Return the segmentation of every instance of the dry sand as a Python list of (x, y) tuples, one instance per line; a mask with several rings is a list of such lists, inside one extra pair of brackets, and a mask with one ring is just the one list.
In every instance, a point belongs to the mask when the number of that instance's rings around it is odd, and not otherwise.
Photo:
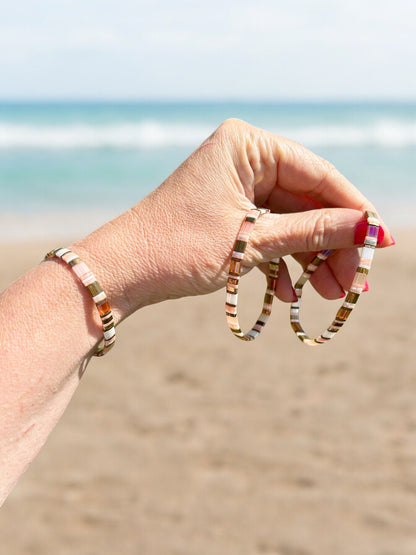
[[(288, 306), (277, 302), (267, 328), (255, 343), (241, 343), (228, 332), (223, 314), (224, 293), (174, 301), (144, 309), (119, 328), (118, 343), (110, 355), (92, 362), (72, 403), (35, 462), (12, 493), (0, 512), (0, 553), (8, 555), (33, 554), (256, 555), (416, 555), (416, 427), (415, 300), (413, 294), (416, 271), (416, 255), (412, 246), (415, 233), (397, 233), (398, 246), (377, 252), (370, 280), (370, 292), (363, 295), (347, 326), (331, 343), (313, 350), (299, 343), (288, 325)], [(1, 259), (10, 261), (0, 269), (2, 286), (39, 259), (50, 246), (35, 245), (27, 251), (1, 246)], [(304, 319), (316, 332), (327, 326), (339, 303), (322, 302), (310, 289)], [(252, 320), (260, 310), (263, 281), (255, 271), (244, 279), (241, 302)], [(320, 317), (313, 317), (310, 308), (316, 307)]]

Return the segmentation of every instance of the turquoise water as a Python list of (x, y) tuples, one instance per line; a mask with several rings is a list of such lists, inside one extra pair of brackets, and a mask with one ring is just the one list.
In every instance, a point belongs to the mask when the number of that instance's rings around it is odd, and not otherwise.
[[(313, 104), (223, 103), (0, 103), (0, 180), (2, 233), (14, 234), (13, 217), (24, 215), (28, 223), (20, 233), (32, 233), (37, 217), (46, 219), (52, 215), (59, 220), (59, 213), (86, 213), (94, 206), (94, 212), (110, 217), (134, 204), (160, 183), (226, 118), (237, 117), (269, 130), (297, 140), (332, 162), (373, 201), (388, 222), (397, 225), (413, 223), (413, 210), (416, 205), (415, 171), (416, 167), (416, 104), (353, 104), (319, 103)], [(59, 225), (55, 219), (53, 225), (69, 226), (69, 222), (61, 218)]]

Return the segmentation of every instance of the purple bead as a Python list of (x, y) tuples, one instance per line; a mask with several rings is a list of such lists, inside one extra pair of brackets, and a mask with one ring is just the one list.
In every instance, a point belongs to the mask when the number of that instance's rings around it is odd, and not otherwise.
[(370, 225), (369, 225), (367, 235), (373, 238), (376, 237), (377, 237), (378, 233), (378, 226)]

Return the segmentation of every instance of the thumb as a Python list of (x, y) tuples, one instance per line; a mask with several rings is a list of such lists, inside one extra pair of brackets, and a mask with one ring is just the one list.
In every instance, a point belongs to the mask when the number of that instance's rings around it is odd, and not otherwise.
[(351, 209), (337, 208), (323, 208), (310, 211), (286, 214), (265, 214), (258, 219), (252, 233), (250, 240), (252, 246), (261, 262), (299, 252), (315, 252), (325, 249), (335, 249), (353, 247), (355, 232), (357, 225), (365, 220), (363, 212)]

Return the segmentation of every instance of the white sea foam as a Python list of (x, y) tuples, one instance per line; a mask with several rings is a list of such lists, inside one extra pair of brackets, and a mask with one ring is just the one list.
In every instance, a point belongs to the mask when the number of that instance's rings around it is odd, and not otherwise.
[(409, 121), (391, 120), (383, 119), (371, 123), (359, 125), (352, 124), (330, 125), (325, 126), (321, 125), (295, 128), (284, 130), (281, 133), (311, 147), (322, 146), (339, 146), (343, 147), (368, 146), (402, 148), (416, 146), (416, 121)]
[(161, 148), (175, 146), (187, 146), (197, 144), (212, 132), (211, 128), (195, 125), (167, 124), (149, 120), (133, 124), (125, 123), (105, 125), (75, 124), (45, 126), (23, 125), (0, 122), (0, 148), (23, 149), (31, 148), (44, 149), (105, 148), (121, 149), (130, 148), (134, 149), (155, 148)]
[[(0, 149), (89, 149), (109, 148), (114, 149), (153, 149), (173, 147), (195, 147), (205, 139), (214, 129), (209, 125), (188, 123), (184, 124), (164, 122), (153, 120), (148, 120), (135, 123), (87, 124), (36, 125), (0, 122)], [(312, 148), (323, 146), (371, 146), (399, 148), (416, 146), (416, 121), (408, 121), (397, 119), (380, 119), (372, 122), (360, 124), (346, 123), (283, 127), (271, 130), (277, 133), (296, 140)]]

